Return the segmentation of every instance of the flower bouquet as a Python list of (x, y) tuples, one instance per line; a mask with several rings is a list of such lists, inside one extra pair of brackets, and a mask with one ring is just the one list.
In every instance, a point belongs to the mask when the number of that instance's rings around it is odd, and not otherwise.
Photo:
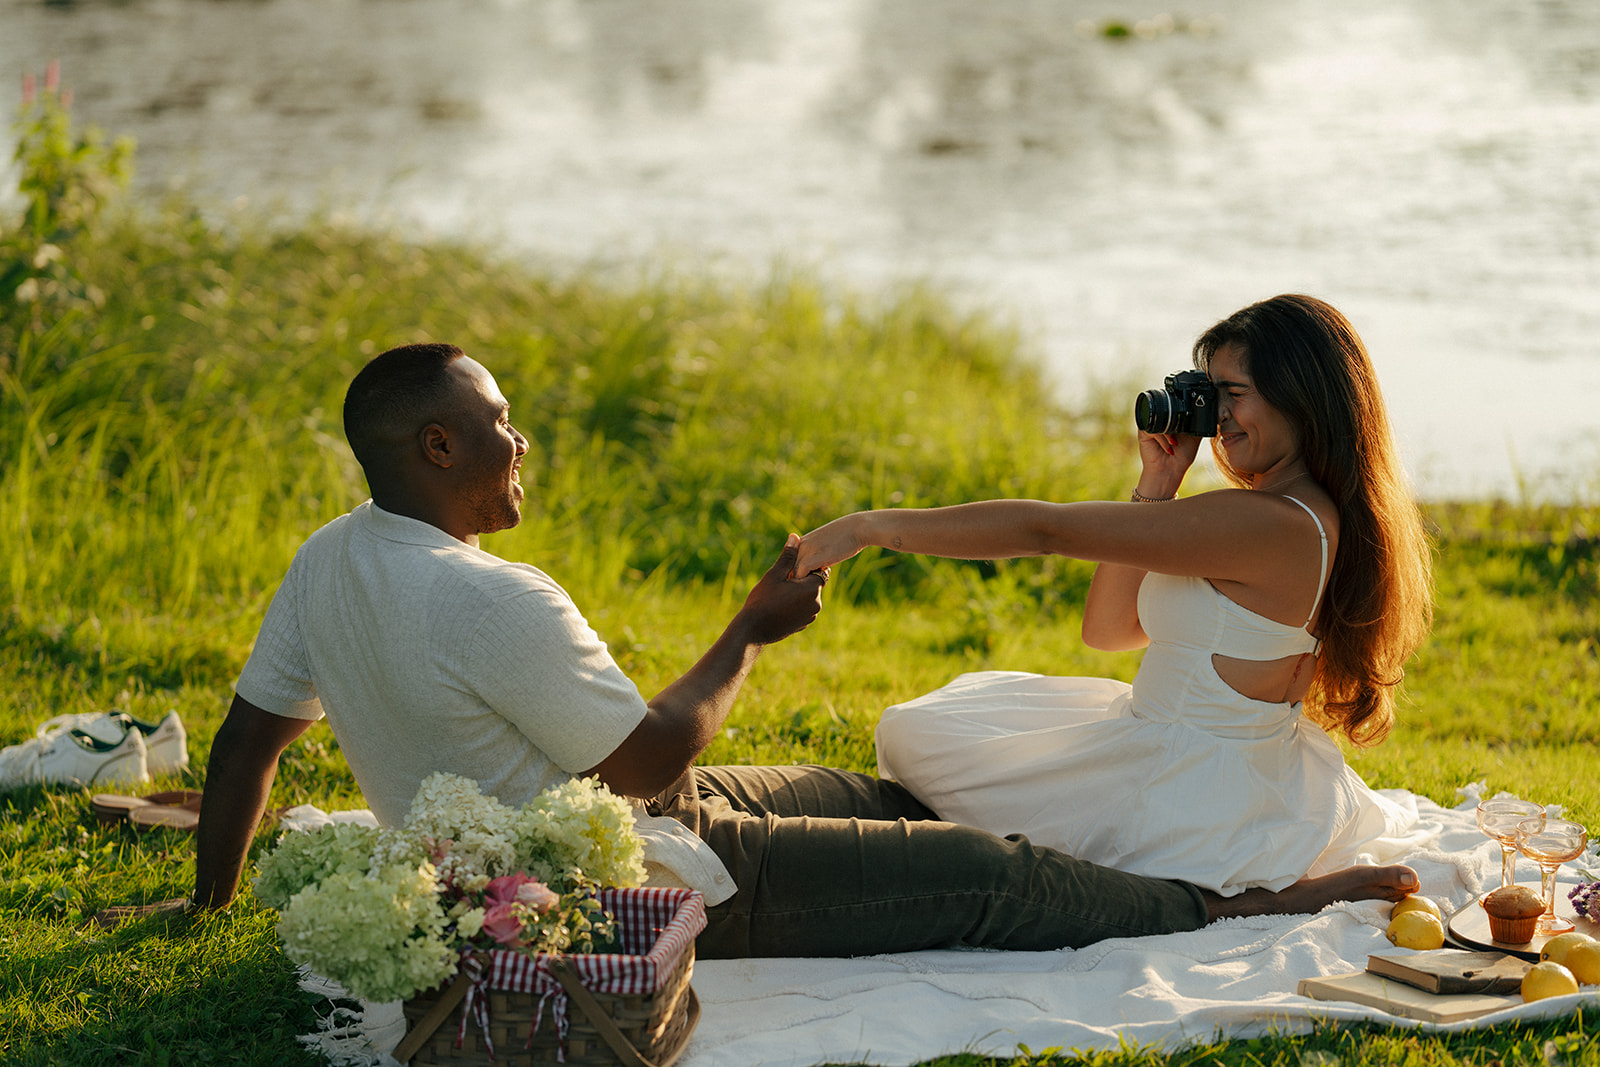
[[(467, 1037), (467, 1018), (476, 1019), (483, 1050), (467, 1059), (432, 1058), (428, 1062), (480, 1062), (493, 1055), (490, 1014), (504, 1027), (528, 1022), (525, 1049), (532, 1050), (547, 1003), (555, 1024), (554, 1059), (563, 1060), (569, 1044), (568, 997), (574, 998), (604, 1040), (595, 1047), (611, 1046), (615, 1021), (591, 1016), (616, 1012), (604, 999), (611, 993), (644, 1000), (648, 1012), (633, 1034), (658, 1044), (662, 1034), (686, 1043), (694, 999), (687, 986), (695, 936), (705, 923), (700, 895), (686, 890), (644, 889), (643, 853), (630, 805), (593, 779), (571, 780), (516, 808), (507, 807), (459, 775), (434, 774), (422, 783), (403, 827), (382, 829), (342, 823), (283, 835), (261, 862), (254, 886), (259, 899), (280, 912), (278, 931), (288, 956), (369, 1001), (404, 1000), (420, 1046), (457, 1005), (465, 1002), (452, 1044), (459, 1049)], [(443, 1055), (451, 1042), (433, 1042)]]

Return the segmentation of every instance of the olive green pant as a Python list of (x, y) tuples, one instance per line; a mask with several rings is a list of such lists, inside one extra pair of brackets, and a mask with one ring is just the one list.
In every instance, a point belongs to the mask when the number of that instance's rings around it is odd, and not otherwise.
[(1157, 880), (1119, 872), (1030, 843), (1019, 835), (1004, 838), (970, 827), (944, 822), (895, 782), (825, 767), (693, 767), (680, 780), (649, 803), (650, 813), (677, 818), (708, 843), (727, 867), (738, 888), (734, 898), (707, 909), (708, 925), (697, 941), (697, 954), (706, 959), (767, 956), (836, 957), (958, 946), (1037, 950), (1077, 947), (1107, 938), (1195, 930), (1208, 920), (1200, 890), (1184, 882)]

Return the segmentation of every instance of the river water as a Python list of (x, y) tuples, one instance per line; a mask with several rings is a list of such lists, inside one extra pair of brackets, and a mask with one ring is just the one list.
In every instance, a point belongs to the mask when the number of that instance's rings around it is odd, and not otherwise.
[(1106, 381), (1139, 388), (1186, 364), (1192, 337), (1228, 311), (1279, 291), (1314, 292), (1350, 315), (1373, 352), (1410, 473), (1426, 497), (1501, 494), (1593, 501), (1600, 490), (1600, 5), (1588, 0), (1218, 0), (1185, 12), (1140, 4), (970, 0), (0, 0), (0, 73), (11, 82), (59, 57), (81, 117), (139, 140), (140, 182), (154, 188), (181, 181), (206, 200), (306, 209), (334, 204), (425, 233), (483, 237), (548, 263), (628, 268), (662, 261), (757, 278), (786, 263), (869, 290), (914, 277), (1015, 318), (1065, 395)]

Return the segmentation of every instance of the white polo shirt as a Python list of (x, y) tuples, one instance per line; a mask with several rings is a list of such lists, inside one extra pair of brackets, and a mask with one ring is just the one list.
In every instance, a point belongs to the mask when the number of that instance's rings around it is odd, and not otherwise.
[[(475, 779), (484, 791), (513, 806), (602, 762), (626, 739), (648, 711), (643, 699), (564, 590), (544, 573), (467, 545), (430, 524), (383, 511), (368, 501), (315, 532), (301, 547), (271, 605), (235, 689), (242, 698), (270, 713), (313, 720), (325, 714), (372, 811), (383, 825), (402, 825), (420, 781), (438, 770)], [(726, 869), (707, 845), (676, 820), (648, 816), (635, 806), (651, 883), (689, 886), (715, 904), (731, 896), (735, 888)]]

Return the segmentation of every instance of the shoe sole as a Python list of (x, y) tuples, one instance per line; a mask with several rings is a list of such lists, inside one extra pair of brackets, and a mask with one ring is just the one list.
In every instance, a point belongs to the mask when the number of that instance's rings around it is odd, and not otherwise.
[(199, 813), (182, 808), (154, 804), (135, 809), (128, 814), (128, 822), (137, 830), (145, 830), (162, 827), (191, 832), (197, 829), (199, 820)]
[(91, 799), (91, 808), (101, 825), (115, 825), (125, 821), (138, 828), (167, 827), (192, 830), (197, 826), (202, 794), (193, 790), (176, 790), (156, 793), (145, 797), (137, 797), (114, 794), (95, 794)]
[[(197, 829), (203, 793), (193, 790), (174, 790), (152, 794), (146, 797), (136, 797), (114, 794), (95, 794), (91, 799), (92, 809), (101, 826), (112, 826), (125, 822), (139, 831), (166, 828), (192, 832)], [(274, 823), (287, 811), (287, 807), (265, 809), (262, 818), (262, 825)]]

